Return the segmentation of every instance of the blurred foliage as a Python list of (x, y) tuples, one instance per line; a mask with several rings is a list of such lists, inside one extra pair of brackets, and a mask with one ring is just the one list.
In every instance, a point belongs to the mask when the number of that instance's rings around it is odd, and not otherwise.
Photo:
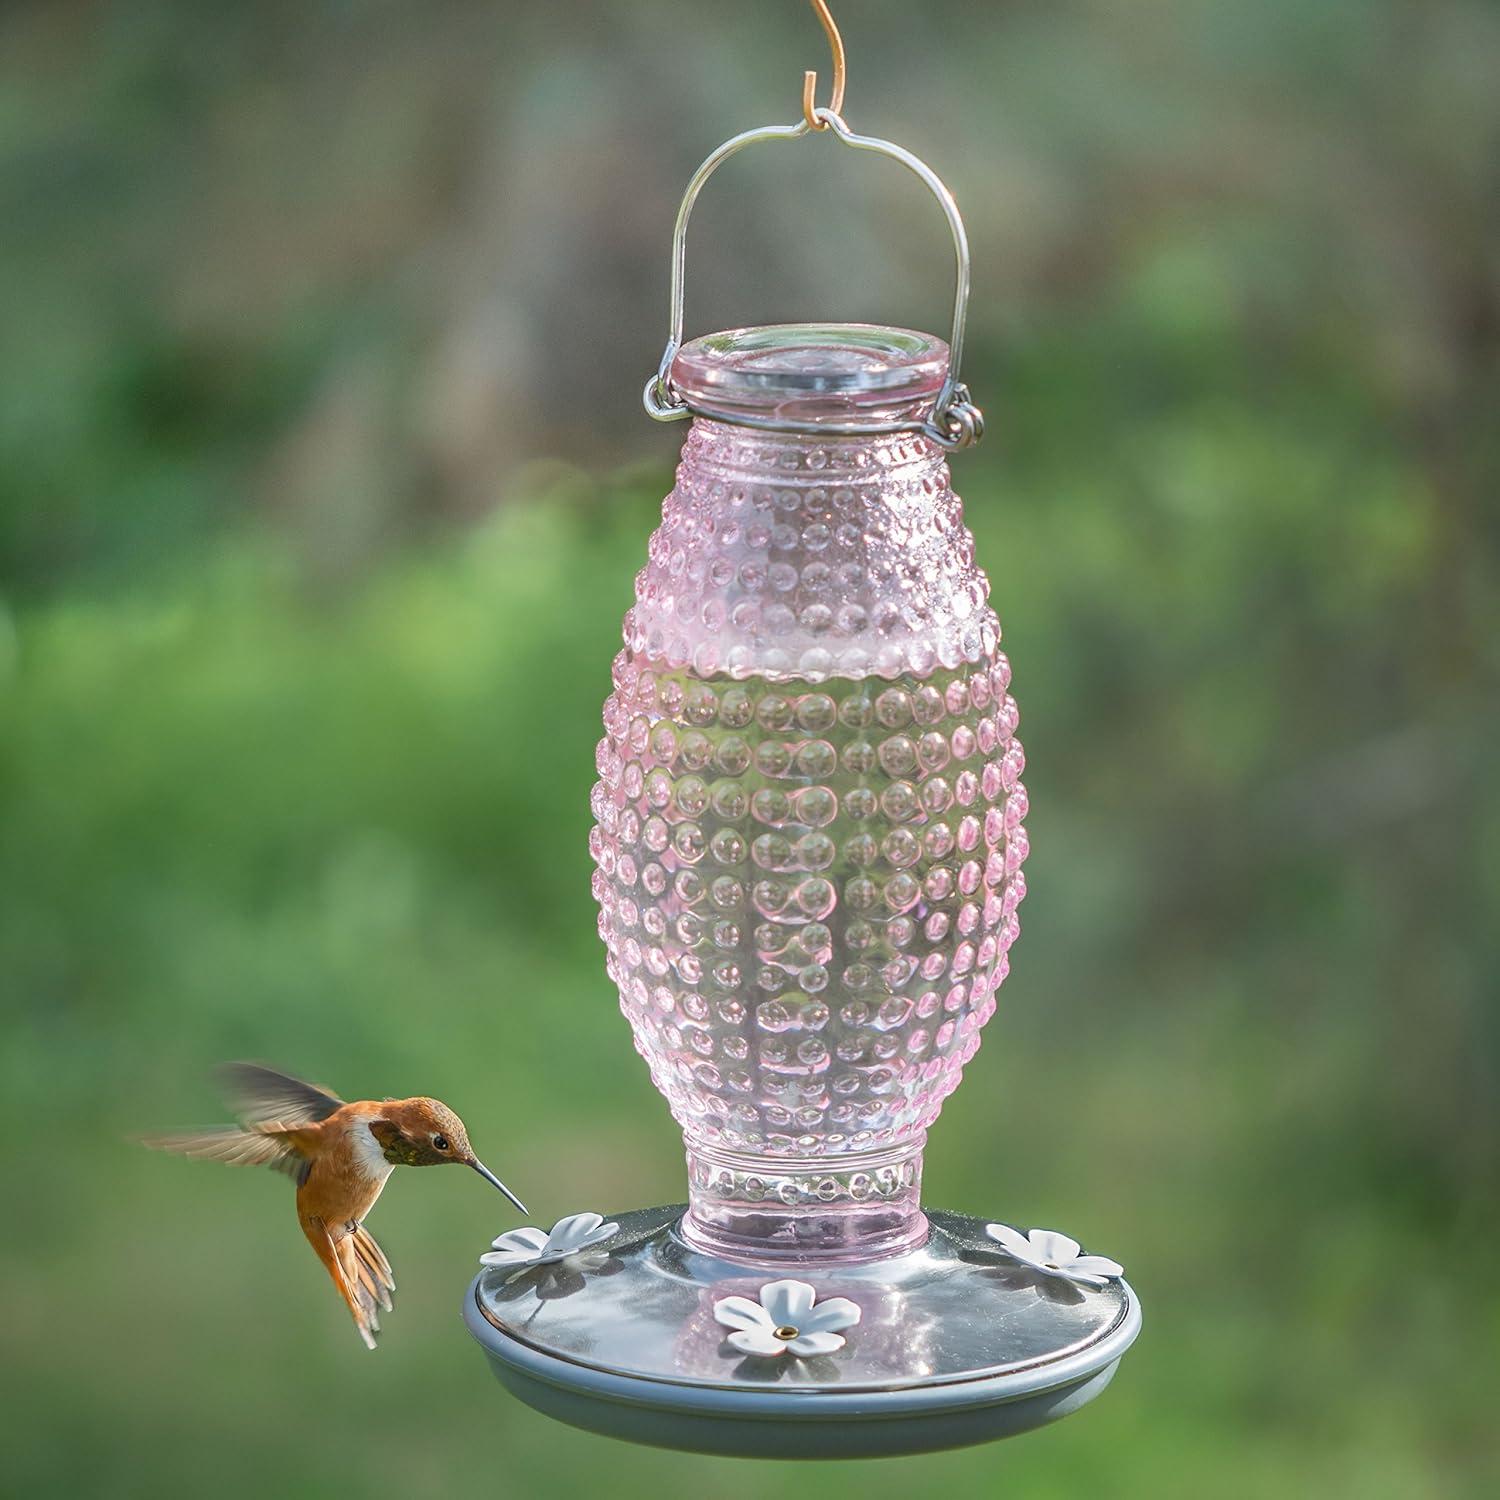
[[(666, 235), (680, 185), (702, 151), (738, 127), (788, 115), (821, 42), (800, 8), (602, 4), (513, 5), (50, 3), (0, 11), (0, 936), (7, 1113), (4, 1371), (6, 1489), (27, 1494), (581, 1493), (777, 1496), (826, 1482), (870, 1495), (985, 1494), (1482, 1496), (1500, 1488), (1492, 1405), (1497, 1340), (1500, 814), (1493, 767), (1500, 671), (1500, 280), (1492, 174), (1500, 142), (1500, 17), (1482, 3), (870, 4), (845, 17), (854, 123), (912, 142), (958, 183), (979, 253), (971, 380), (997, 432), (957, 473), (1008, 634), (1028, 746), (1034, 852), (1022, 943), (985, 1046), (931, 1139), (927, 1193), (936, 1204), (1068, 1228), (1128, 1263), (1147, 1322), (1112, 1391), (1085, 1415), (1009, 1446), (834, 1471), (691, 1459), (564, 1432), (502, 1394), (458, 1324), (456, 1303), (483, 1242), (508, 1222), (474, 1183), (428, 1173), (397, 1180), (374, 1223), (400, 1271), (401, 1301), (371, 1359), (296, 1233), (284, 1182), (150, 1157), (130, 1134), (216, 1115), (202, 1073), (218, 1058), (264, 1056), (353, 1095), (430, 1091), (450, 1100), (539, 1216), (679, 1198), (679, 1148), (604, 981), (588, 892), (587, 791), (608, 665), (675, 441), (637, 418), (636, 391), (657, 356)], [(826, 158), (813, 148), (742, 174), (695, 236), (696, 294), (739, 317), (871, 312), (933, 322), (936, 231), (879, 175), (856, 179), (845, 230), (828, 222)]]

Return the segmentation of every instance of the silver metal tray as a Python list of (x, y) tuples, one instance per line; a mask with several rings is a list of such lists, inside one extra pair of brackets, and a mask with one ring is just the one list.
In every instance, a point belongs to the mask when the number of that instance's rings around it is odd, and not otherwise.
[[(1125, 1281), (1090, 1288), (1038, 1274), (1008, 1259), (984, 1232), (985, 1220), (932, 1211), (928, 1243), (898, 1258), (847, 1265), (756, 1267), (700, 1254), (674, 1232), (684, 1209), (679, 1205), (617, 1215), (621, 1230), (601, 1254), (524, 1272), (482, 1271), (465, 1297), (464, 1318), (503, 1384), (528, 1405), (573, 1425), (631, 1441), (725, 1455), (777, 1458), (862, 1457), (915, 1453), (976, 1443), (1028, 1430), (1080, 1408), (1102, 1391), (1141, 1327), (1138, 1299)], [(849, 1297), (863, 1315), (838, 1352), (813, 1359), (743, 1357), (728, 1345), (712, 1314), (715, 1300), (734, 1293), (754, 1298), (763, 1284), (790, 1275), (813, 1284), (818, 1297)]]

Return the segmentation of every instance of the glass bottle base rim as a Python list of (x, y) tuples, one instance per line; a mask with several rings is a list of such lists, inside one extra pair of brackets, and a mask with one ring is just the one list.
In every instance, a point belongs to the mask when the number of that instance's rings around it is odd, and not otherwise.
[(896, 1258), (919, 1248), (927, 1242), (931, 1227), (920, 1207), (903, 1217), (897, 1225), (883, 1233), (853, 1236), (838, 1244), (781, 1244), (771, 1237), (758, 1237), (719, 1230), (713, 1223), (702, 1220), (689, 1209), (672, 1229), (673, 1236), (689, 1249), (727, 1261), (750, 1266), (800, 1267), (851, 1265)]

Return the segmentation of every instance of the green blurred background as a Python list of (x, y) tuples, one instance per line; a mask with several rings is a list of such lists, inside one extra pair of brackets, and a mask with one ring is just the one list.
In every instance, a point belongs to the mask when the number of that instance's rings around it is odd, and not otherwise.
[[(1497, 1015), (1500, 366), (1500, 12), (1480, 0), (845, 1), (850, 121), (929, 156), (959, 192), (977, 254), (970, 379), (995, 435), (955, 465), (1015, 663), (1033, 811), (1026, 928), (987, 1043), (931, 1139), (927, 1194), (938, 1205), (1068, 1229), (1127, 1263), (1148, 1316), (1114, 1389), (1088, 1413), (1009, 1445), (835, 1470), (702, 1459), (622, 1446), (552, 1425), (503, 1394), (458, 1323), (458, 1299), (488, 1238), (515, 1221), (467, 1174), (400, 1176), (372, 1221), (402, 1280), (380, 1353), (368, 1355), (296, 1229), (286, 1182), (147, 1154), (131, 1133), (219, 1118), (206, 1070), (230, 1056), (268, 1059), (355, 1096), (429, 1091), (450, 1101), (539, 1217), (675, 1200), (684, 1192), (678, 1137), (631, 1049), (596, 942), (585, 841), (593, 749), (620, 618), (682, 434), (646, 422), (637, 395), (661, 348), (670, 217), (695, 162), (735, 130), (796, 116), (801, 68), (828, 66), (805, 5), (344, 0), (13, 2), (0, 9), (0, 954), (6, 1135), (0, 1362), (9, 1494), (166, 1495), (791, 1495), (816, 1482), (859, 1494), (1449, 1497), (1497, 1493)], [(742, 157), (705, 198), (690, 257), (690, 329), (821, 315), (944, 326), (945, 231), (905, 174), (818, 141)]]

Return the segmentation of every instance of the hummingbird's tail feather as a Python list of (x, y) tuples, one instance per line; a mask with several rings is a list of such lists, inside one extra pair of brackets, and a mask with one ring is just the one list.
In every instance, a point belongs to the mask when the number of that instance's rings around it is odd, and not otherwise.
[(356, 1294), (364, 1323), (360, 1330), (363, 1336), (366, 1326), (370, 1334), (378, 1335), (380, 1328), (378, 1300), (367, 1282), (361, 1276), (356, 1285)]
[(336, 1239), (322, 1218), (315, 1215), (303, 1215), (300, 1220), (305, 1234), (349, 1308), (361, 1339), (371, 1351), (377, 1347), (375, 1335), (379, 1329), (376, 1295), (361, 1275), (360, 1257), (355, 1250), (355, 1235), (345, 1231)]
[(351, 1238), (358, 1265), (361, 1285), (387, 1311), (392, 1310), (395, 1284), (389, 1263), (380, 1247), (368, 1230), (361, 1224), (356, 1226)]
[(230, 1107), (240, 1118), (253, 1125), (298, 1126), (322, 1121), (343, 1106), (344, 1101), (328, 1090), (256, 1063), (234, 1062), (220, 1066), (216, 1073)]
[(213, 1160), (233, 1165), (269, 1166), (300, 1180), (308, 1161), (285, 1137), (232, 1126), (193, 1131), (142, 1136), (142, 1145), (194, 1158)]

